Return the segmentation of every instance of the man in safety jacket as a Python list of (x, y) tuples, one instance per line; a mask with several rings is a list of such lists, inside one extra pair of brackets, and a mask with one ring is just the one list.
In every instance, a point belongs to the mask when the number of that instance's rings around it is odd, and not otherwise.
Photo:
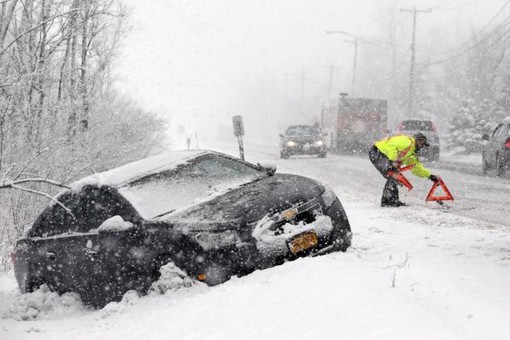
[(396, 135), (376, 141), (369, 152), (369, 159), (380, 173), (387, 179), (383, 192), (381, 203), (381, 207), (398, 207), (408, 205), (400, 201), (398, 188), (399, 182), (390, 175), (393, 173), (398, 172), (401, 165), (413, 165), (411, 172), (416, 176), (429, 179), (435, 182), (440, 179), (436, 176), (431, 174), (419, 161), (416, 154), (420, 149), (429, 145), (426, 136), (420, 132), (411, 137), (406, 135)]

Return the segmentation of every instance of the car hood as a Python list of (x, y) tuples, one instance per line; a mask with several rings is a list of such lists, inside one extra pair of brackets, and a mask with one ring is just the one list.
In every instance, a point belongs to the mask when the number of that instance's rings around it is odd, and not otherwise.
[(246, 184), (217, 197), (184, 210), (157, 218), (152, 222), (164, 222), (175, 227), (183, 226), (188, 231), (218, 231), (238, 228), (259, 220), (266, 215), (282, 211), (298, 204), (306, 202), (321, 195), (326, 188), (318, 182), (308, 178), (295, 175), (277, 174), (258, 181)]

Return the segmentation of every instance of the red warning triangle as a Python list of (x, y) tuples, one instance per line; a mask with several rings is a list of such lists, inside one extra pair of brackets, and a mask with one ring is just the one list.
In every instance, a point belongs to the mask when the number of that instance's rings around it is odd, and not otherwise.
[(414, 187), (412, 185), (403, 174), (399, 172), (390, 171), (388, 174), (393, 178), (399, 182), (401, 184), (410, 190)]
[[(453, 201), (454, 199), (448, 188), (446, 186), (444, 182), (443, 182), (441, 178), (439, 181), (433, 183), (433, 185), (428, 194), (425, 200), (428, 201), (440, 201), (451, 200)], [(441, 188), (440, 193), (436, 193), (436, 191), (439, 187)]]

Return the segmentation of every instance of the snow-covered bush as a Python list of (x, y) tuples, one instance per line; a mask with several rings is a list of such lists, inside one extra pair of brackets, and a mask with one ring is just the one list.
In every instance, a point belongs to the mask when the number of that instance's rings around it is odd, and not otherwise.
[(445, 139), (447, 148), (454, 150), (459, 153), (467, 154), (480, 152), (482, 147), (482, 135), (488, 133), (492, 130), (495, 118), (502, 115), (502, 108), (496, 103), (489, 100), (485, 100), (480, 103), (476, 102), (471, 98), (462, 102), (455, 112), (448, 120), (448, 133)]

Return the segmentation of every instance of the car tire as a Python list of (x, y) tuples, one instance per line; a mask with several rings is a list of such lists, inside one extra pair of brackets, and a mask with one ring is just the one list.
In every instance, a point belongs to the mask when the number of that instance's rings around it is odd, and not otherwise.
[(496, 153), (496, 165), (497, 173), (496, 171), (497, 176), (502, 176), (506, 174), (506, 168), (502, 158), (500, 154), (498, 153)]
[(225, 282), (229, 280), (232, 275), (228, 271), (227, 269), (222, 266), (218, 264), (213, 262), (213, 263), (208, 264), (203, 273), (207, 276), (203, 282), (210, 286), (218, 285)]
[(485, 153), (482, 153), (482, 171), (484, 175), (487, 175), (489, 168), (485, 155)]
[(283, 152), (281, 152), (280, 157), (282, 159), (288, 159), (289, 157), (289, 155), (287, 153)]
[(46, 283), (42, 278), (32, 276), (26, 281), (25, 286), (25, 292), (30, 293), (37, 291), (42, 285)]
[(322, 153), (317, 156), (320, 158), (327, 158), (327, 153)]

